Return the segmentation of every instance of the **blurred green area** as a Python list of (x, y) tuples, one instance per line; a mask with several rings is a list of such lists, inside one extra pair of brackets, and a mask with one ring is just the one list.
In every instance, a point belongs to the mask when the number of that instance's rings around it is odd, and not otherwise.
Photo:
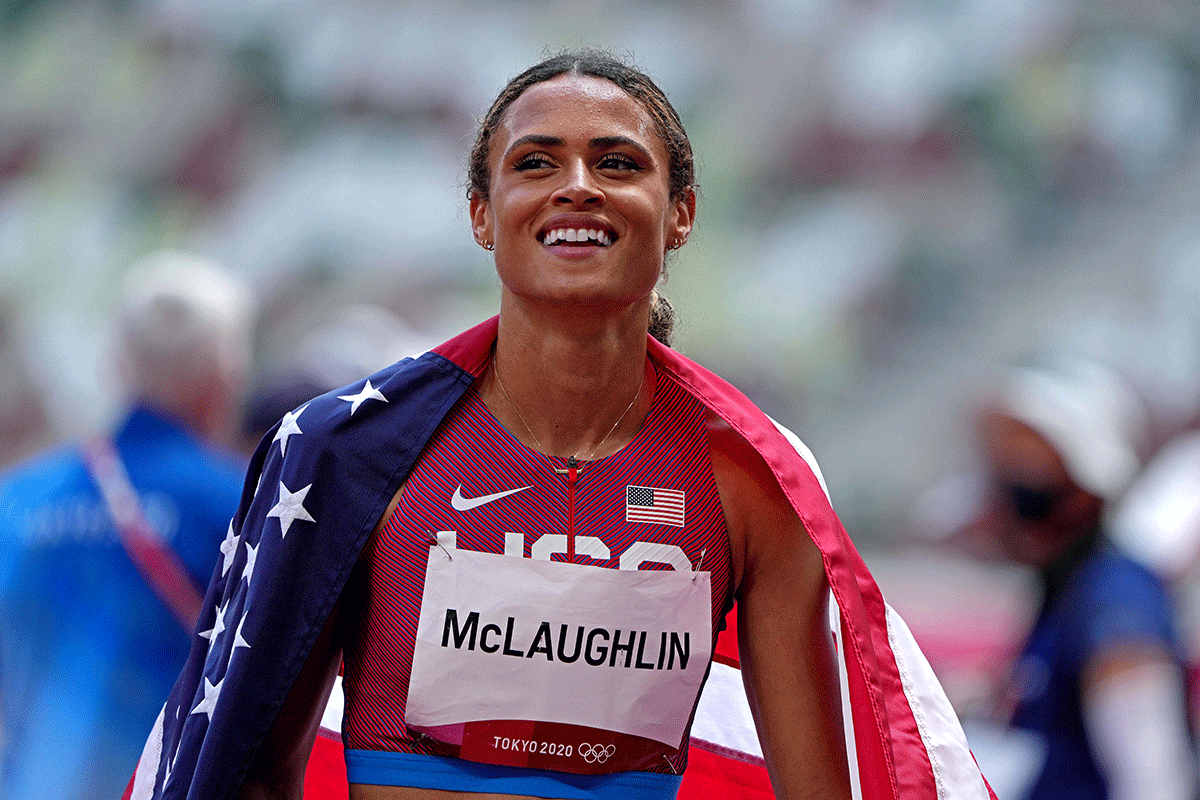
[(593, 44), (627, 54), (662, 83), (684, 117), (698, 155), (701, 202), (698, 232), (671, 265), (665, 289), (682, 314), (679, 348), (724, 375), (809, 443), (824, 467), (835, 505), (858, 542), (879, 545), (911, 532), (913, 499), (940, 476), (970, 462), (970, 410), (998, 366), (1038, 350), (1071, 348), (1104, 358), (1139, 383), (1163, 435), (1191, 421), (1200, 383), (1200, 239), (1193, 233), (1200, 196), (1196, 133), (1200, 16), (1194, 3), (1001, 0), (752, 0), (715, 2), (472, 2), (420, 3), (142, 0), (10, 2), (0, 6), (0, 430), (3, 461), (104, 424), (120, 398), (104, 346), (109, 313), (123, 272), (138, 255), (166, 245), (204, 252), (251, 277), (262, 298), (258, 354), (261, 368), (334, 355), (317, 334), (361, 316), (346, 310), (366, 303), (383, 308), (395, 324), (342, 358), (349, 371), (442, 339), (495, 310), (495, 274), (469, 235), (462, 184), (475, 119), (507, 78), (552, 49)]

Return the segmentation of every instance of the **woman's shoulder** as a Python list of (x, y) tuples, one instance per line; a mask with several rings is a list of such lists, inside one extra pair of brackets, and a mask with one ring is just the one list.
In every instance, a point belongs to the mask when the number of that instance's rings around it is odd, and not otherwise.
[[(760, 451), (726, 421), (710, 413), (708, 420), (708, 434), (713, 472), (725, 517), (731, 550), (735, 555), (735, 582), (740, 585), (745, 568), (762, 560), (784, 554), (798, 547), (816, 554), (816, 548), (807, 530), (796, 495), (785, 492), (783, 485)], [(797, 453), (791, 466), (793, 470), (809, 469), (802, 456)], [(815, 462), (811, 468), (817, 475)]]
[[(740, 432), (718, 415), (709, 410), (706, 418), (708, 439), (715, 477), (721, 490), (730, 492), (732, 499), (752, 499), (756, 501), (769, 497), (791, 507), (792, 503), (783, 489), (780, 476), (772, 469), (763, 453)], [(783, 456), (790, 471), (797, 473), (809, 472), (827, 496), (823, 476), (809, 448), (797, 437), (784, 427), (775, 425), (794, 452)], [(777, 457), (773, 461), (778, 463), (781, 458)]]

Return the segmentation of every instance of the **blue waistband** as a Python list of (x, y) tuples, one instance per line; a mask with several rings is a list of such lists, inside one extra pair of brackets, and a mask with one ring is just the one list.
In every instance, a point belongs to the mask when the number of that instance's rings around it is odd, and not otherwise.
[(349, 783), (492, 793), (505, 793), (523, 796), (577, 800), (605, 800), (616, 797), (632, 800), (675, 800), (681, 781), (681, 776), (644, 772), (626, 772), (603, 775), (581, 775), (543, 770), (482, 764), (455, 758), (407, 753), (346, 749), (345, 756)]

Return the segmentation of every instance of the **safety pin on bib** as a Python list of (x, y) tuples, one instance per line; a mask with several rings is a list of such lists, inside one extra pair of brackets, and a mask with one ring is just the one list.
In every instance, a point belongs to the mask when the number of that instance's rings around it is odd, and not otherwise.
[(430, 544), (438, 546), (446, 554), (448, 559), (452, 561), (453, 557), (450, 552), (442, 543), (436, 535), (432, 535), (428, 540)]

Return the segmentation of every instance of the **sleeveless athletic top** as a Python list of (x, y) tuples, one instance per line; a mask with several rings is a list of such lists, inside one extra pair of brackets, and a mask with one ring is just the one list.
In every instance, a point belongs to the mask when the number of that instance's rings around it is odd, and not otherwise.
[[(700, 646), (674, 631), (673, 620), (659, 621), (660, 630), (600, 630), (558, 623), (554, 607), (538, 606), (533, 613), (544, 619), (536, 636), (514, 634), (512, 615), (487, 626), (487, 612), (450, 609), (433, 621), (433, 647), (494, 653), (482, 663), (501, 666), (570, 661), (578, 674), (619, 676), (618, 681), (638, 679), (657, 670), (669, 688), (679, 683), (668, 671), (686, 665), (689, 649), (709, 654), (731, 602), (729, 540), (712, 471), (703, 405), (665, 375), (658, 374), (653, 405), (636, 439), (612, 457), (579, 465), (572, 482), (567, 462), (526, 449), (497, 422), (472, 388), (444, 420), (406, 480), (399, 504), (379, 534), (368, 542), (356, 602), (361, 605), (346, 643), (344, 735), (349, 782), (553, 797), (674, 798), (687, 757), (688, 730), (700, 687), (670, 710), (685, 721), (679, 743), (648, 752), (632, 769), (613, 750), (646, 741), (632, 737), (600, 740), (591, 729), (561, 725), (541, 742), (536, 714), (487, 730), (488, 745), (507, 750), (530, 750), (519, 762), (503, 760), (513, 754), (473, 756), (462, 742), (462, 725), (444, 731), (415, 727), (405, 716), (411, 687), (419, 683), (413, 660), (428, 572), (439, 562), (457, 568), (471, 559), (484, 561), (485, 591), (525, 592), (525, 578), (499, 577), (509, 568), (549, 570), (561, 580), (603, 583), (608, 577), (650, 581), (681, 580), (704, 573), (711, 588), (700, 604), (711, 639)], [(469, 692), (470, 676), (442, 692), (449, 699)], [(537, 694), (541, 686), (518, 685), (511, 695)], [(568, 548), (575, 552), (575, 566), (545, 564), (566, 561)], [(585, 682), (575, 703), (592, 703)], [(707, 659), (700, 663), (699, 682), (707, 675)], [(655, 710), (646, 706), (639, 714), (655, 718)]]

